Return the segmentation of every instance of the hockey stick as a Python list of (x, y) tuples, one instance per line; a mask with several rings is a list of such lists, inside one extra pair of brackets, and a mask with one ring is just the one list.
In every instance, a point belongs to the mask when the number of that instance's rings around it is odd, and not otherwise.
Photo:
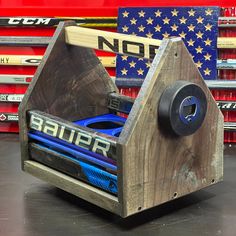
[(236, 17), (219, 17), (218, 20), (218, 27), (221, 28), (236, 27)]
[(236, 59), (219, 59), (221, 60), (217, 60), (217, 69), (236, 69)]
[(218, 79), (220, 80), (205, 80), (206, 83), (209, 89), (215, 89), (220, 90), (218, 89), (227, 90), (235, 90), (236, 88), (236, 81), (232, 80), (222, 80)]
[(32, 66), (36, 66), (40, 64), (42, 57), (43, 56), (27, 55), (0, 55), (0, 65), (15, 65)]
[(234, 37), (218, 37), (217, 42), (217, 48), (218, 48), (222, 49), (220, 48), (228, 49), (226, 48), (231, 49), (236, 48), (236, 38)]
[(224, 125), (224, 131), (231, 131), (232, 132), (236, 131), (236, 122), (225, 122)]
[(219, 109), (226, 111), (236, 111), (236, 101), (216, 101), (217, 104)]
[(0, 17), (0, 26), (15, 26), (20, 27), (18, 26), (25, 27), (47, 27), (56, 26), (62, 21), (71, 20), (75, 21), (78, 25), (88, 27), (116, 27), (117, 25), (117, 17)]
[[(42, 56), (38, 56), (32, 55), (33, 56), (25, 55), (0, 55), (0, 65), (12, 65), (37, 66), (41, 62)], [(227, 59), (225, 60), (217, 60), (217, 69), (236, 69), (236, 59)], [(99, 58), (102, 63), (104, 67), (109, 67), (111, 68), (116, 67), (116, 57), (109, 56), (107, 57), (103, 56), (105, 57), (99, 57)]]
[[(11, 65), (30, 66), (38, 66), (40, 63), (43, 57), (44, 56), (28, 55), (0, 55), (0, 65)], [(114, 57), (98, 57), (101, 62), (104, 66), (105, 67), (115, 67), (116, 63), (116, 58)]]
[(0, 36), (0, 45), (3, 46), (47, 46), (49, 43), (51, 39), (51, 37), (33, 37), (15, 36)]
[[(231, 80), (222, 80), (218, 79), (220, 80), (205, 80), (206, 85), (207, 83), (208, 88), (213, 90), (214, 89), (230, 90), (234, 89), (235, 91), (236, 87), (236, 81)], [(119, 78), (111, 77), (118, 87), (124, 88), (141, 87), (144, 80), (145, 79), (131, 78)]]
[[(78, 25), (89, 27), (117, 27), (117, 17), (59, 17), (55, 16), (57, 17), (0, 17), (0, 26), (21, 26), (25, 27), (32, 26), (41, 26), (39, 27), (46, 26), (57, 26), (60, 21), (71, 20), (75, 21)], [(218, 27), (235, 27), (236, 23), (236, 17), (219, 17), (218, 20)]]
[[(32, 81), (33, 75), (11, 75), (5, 74), (7, 75), (0, 75), (0, 84), (28, 84)], [(205, 80), (206, 83), (209, 89), (220, 89), (229, 90), (236, 89), (236, 81), (230, 80), (222, 80), (218, 79), (220, 80)], [(115, 82), (118, 87), (130, 88), (135, 87), (141, 87), (142, 83), (143, 83), (144, 79), (132, 78), (119, 78), (111, 77), (111, 79)]]

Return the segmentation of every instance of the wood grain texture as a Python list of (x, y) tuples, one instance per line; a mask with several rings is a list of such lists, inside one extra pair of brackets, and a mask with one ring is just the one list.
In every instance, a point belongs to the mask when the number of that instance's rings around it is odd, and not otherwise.
[[(111, 48), (104, 46), (103, 50), (106, 51), (120, 53), (135, 56), (134, 53), (138, 52), (139, 51), (137, 46), (138, 44), (143, 46), (144, 50), (144, 58), (150, 59), (150, 55), (154, 57), (154, 55), (151, 55), (149, 46), (160, 46), (161, 42), (161, 40), (153, 39), (149, 39), (144, 37), (140, 37), (131, 35), (122, 34), (91, 29), (74, 26), (68, 26), (70, 27), (66, 27), (66, 42), (71, 45), (75, 45), (79, 46), (92, 48), (97, 49), (101, 49), (99, 46), (99, 37), (103, 37), (113, 45), (116, 40), (118, 44), (118, 46), (117, 50), (111, 50)], [(123, 46), (124, 42), (130, 42), (127, 52), (123, 51)], [(131, 44), (135, 42), (137, 44)]]
[(46, 181), (51, 184), (55, 186), (73, 194), (83, 199), (99, 206), (114, 213), (119, 214), (119, 205), (117, 197), (96, 188), (92, 186), (77, 180), (64, 174), (43, 165), (34, 161), (25, 161), (25, 171), (42, 180)]
[(65, 26), (74, 25), (73, 21), (65, 23), (60, 23), (55, 32), (53, 37), (48, 46), (46, 52), (24, 97), (19, 109), (20, 138), (21, 144), (22, 169), (31, 174), (48, 182), (60, 188), (106, 209), (119, 214), (119, 204), (116, 198), (105, 192), (60, 173), (52, 169), (29, 160), (27, 115), (27, 111), (36, 109), (47, 114), (67, 120), (68, 122), (72, 121), (104, 114), (109, 112), (108, 105), (108, 94), (119, 91), (118, 90), (92, 49), (83, 48), (76, 46), (70, 46), (65, 43)]
[[(179, 39), (170, 39), (163, 42), (154, 60), (128, 118), (118, 140), (119, 146), (119, 153), (122, 158), (118, 164), (121, 171), (118, 171), (118, 177), (120, 193), (120, 201), (123, 206), (123, 216), (127, 216), (187, 194), (222, 180), (223, 172), (223, 116), (220, 112), (212, 96), (182, 41)], [(204, 122), (200, 128), (192, 135), (184, 137), (175, 137), (163, 133), (158, 125), (157, 112), (159, 99), (164, 89), (177, 80), (184, 80), (196, 83), (201, 87), (207, 96), (208, 104), (208, 109)]]
[[(118, 194), (117, 198), (36, 162), (29, 161), (26, 114), (28, 110), (38, 110), (68, 121), (72, 121), (108, 113), (109, 94), (117, 92), (117, 88), (109, 77), (99, 60), (91, 49), (73, 46), (65, 44), (65, 35), (64, 28), (72, 29), (74, 44), (86, 47), (94, 47), (93, 37), (101, 33), (85, 29), (75, 28), (71, 22), (59, 25), (53, 38), (30, 86), (20, 106), (20, 132), (23, 167), (25, 171), (52, 184), (86, 200), (124, 217), (128, 216), (171, 200), (178, 197), (185, 195), (222, 180), (223, 172), (223, 116), (220, 112), (211, 94), (183, 43), (179, 38), (164, 40), (161, 45), (149, 71), (117, 142)], [(192, 135), (184, 137), (175, 137), (169, 134), (163, 133), (158, 124), (157, 112), (159, 99), (165, 88), (172, 84), (177, 80), (184, 80), (196, 83), (202, 88), (206, 95), (208, 103), (208, 110), (204, 121), (199, 130)], [(148, 45), (152, 43), (150, 39), (140, 39), (143, 44)], [(111, 41), (113, 35), (109, 34)]]
[(70, 23), (60, 23), (48, 48), (30, 86), (23, 101), (22, 108), (26, 102), (29, 109), (36, 108), (47, 113), (64, 118), (70, 121), (106, 113), (107, 111), (107, 94), (111, 92), (117, 91), (117, 89), (113, 82), (110, 80), (109, 76), (92, 49), (83, 48), (76, 46), (68, 46), (65, 42), (64, 25), (69, 24)]
[(70, 46), (65, 43), (65, 26), (74, 25), (76, 24), (72, 22), (60, 22), (48, 46), (42, 61), (39, 66), (19, 108), (19, 121), (21, 142), (22, 158), (23, 161), (28, 159), (27, 145), (28, 141), (27, 135), (26, 112), (27, 110), (36, 109), (67, 120), (71, 121), (108, 113), (109, 111), (107, 107), (108, 103), (107, 94), (118, 91), (118, 90), (92, 49), (83, 48), (76, 46)]

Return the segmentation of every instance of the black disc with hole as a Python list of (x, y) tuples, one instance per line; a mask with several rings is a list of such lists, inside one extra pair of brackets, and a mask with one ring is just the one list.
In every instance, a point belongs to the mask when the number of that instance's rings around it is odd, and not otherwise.
[(159, 103), (158, 110), (158, 116), (160, 127), (166, 131), (173, 133), (179, 136), (184, 136), (191, 135), (199, 129), (203, 122), (206, 114), (207, 108), (207, 101), (206, 96), (203, 90), (196, 84), (181, 80), (179, 80), (169, 87), (166, 88), (161, 96)]

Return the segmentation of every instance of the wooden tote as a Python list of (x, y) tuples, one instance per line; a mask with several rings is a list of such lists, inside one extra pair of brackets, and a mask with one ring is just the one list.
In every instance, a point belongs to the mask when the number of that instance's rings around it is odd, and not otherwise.
[[(19, 114), (22, 169), (26, 172), (98, 206), (121, 216), (126, 217), (201, 189), (222, 180), (223, 176), (223, 117), (184, 44), (180, 38), (166, 39), (162, 41), (77, 27), (73, 21), (59, 24), (53, 37), (20, 106)], [(119, 105), (127, 102), (132, 104), (126, 121), (119, 137), (110, 137), (105, 135), (101, 136), (112, 144), (115, 151), (111, 156), (117, 163), (118, 194), (116, 196), (95, 187), (33, 160), (30, 153), (34, 147), (30, 145), (28, 136), (29, 126), (29, 113), (36, 111), (43, 116), (45, 115), (69, 126), (73, 121), (110, 113), (109, 102), (112, 97), (118, 99)], [(205, 94), (207, 102), (207, 109), (204, 121), (199, 129), (191, 135), (183, 136), (176, 136), (169, 133), (163, 132), (158, 120), (158, 104), (163, 91), (178, 80), (192, 82), (199, 86)], [(118, 94), (118, 90), (92, 49), (87, 47), (149, 58), (154, 58), (150, 69), (135, 101), (127, 97)], [(99, 137), (100, 133), (96, 132), (95, 137)], [(117, 111), (121, 111), (118, 106)]]

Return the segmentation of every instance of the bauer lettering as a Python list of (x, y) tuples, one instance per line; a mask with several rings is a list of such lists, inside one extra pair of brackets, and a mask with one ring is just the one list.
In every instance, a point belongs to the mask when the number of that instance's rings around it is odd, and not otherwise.
[(108, 157), (109, 155), (108, 151), (109, 152), (111, 148), (111, 143), (101, 138), (95, 137), (85, 131), (81, 130), (75, 130), (72, 128), (65, 125), (62, 125), (52, 120), (47, 120), (46, 116), (44, 118), (34, 115), (36, 114), (31, 114), (30, 119), (30, 125), (29, 125), (31, 129), (39, 131), (51, 136), (55, 137), (78, 146), (96, 153), (102, 154), (103, 156)]

